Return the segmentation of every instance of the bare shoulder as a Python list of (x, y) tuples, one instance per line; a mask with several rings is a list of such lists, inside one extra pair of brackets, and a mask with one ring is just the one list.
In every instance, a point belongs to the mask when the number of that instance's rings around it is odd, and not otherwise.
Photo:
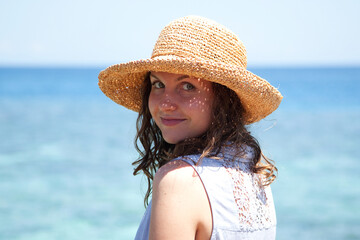
[[(155, 175), (153, 183), (152, 208), (150, 226), (150, 239), (193, 239), (200, 233), (208, 238), (211, 231), (211, 215), (206, 193), (199, 177), (193, 167), (181, 160), (176, 160), (168, 163), (160, 168)], [(167, 222), (167, 228), (162, 227), (164, 222)], [(198, 237), (195, 239), (203, 239)], [(174, 233), (177, 233), (175, 238)]]
[(199, 180), (199, 178), (196, 172), (193, 168), (192, 166), (185, 162), (180, 160), (175, 160), (166, 164), (159, 169), (155, 175), (154, 181), (153, 186), (154, 184), (154, 188), (159, 187), (161, 187), (158, 185), (165, 185), (170, 184), (174, 187), (173, 183), (180, 186), (185, 184), (186, 185), (195, 181)]

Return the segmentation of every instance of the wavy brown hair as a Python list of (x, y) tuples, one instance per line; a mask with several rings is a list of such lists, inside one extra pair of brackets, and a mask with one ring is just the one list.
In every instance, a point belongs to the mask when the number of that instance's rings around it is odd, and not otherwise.
[(147, 74), (143, 83), (142, 90), (142, 105), (137, 120), (137, 133), (135, 139), (135, 147), (140, 155), (139, 159), (133, 163), (135, 167), (133, 174), (136, 175), (142, 171), (147, 178), (148, 187), (144, 201), (145, 207), (148, 203), (148, 199), (152, 191), (152, 181), (157, 170), (167, 162), (176, 157), (194, 154), (200, 154), (200, 162), (203, 157), (217, 157), (223, 147), (231, 146), (235, 151), (232, 158), (244, 157), (250, 147), (252, 154), (249, 169), (254, 173), (262, 175), (262, 185), (269, 185), (275, 180), (277, 171), (273, 161), (265, 157), (262, 153), (258, 142), (250, 133), (247, 129), (243, 119), (244, 109), (238, 96), (234, 91), (222, 85), (216, 83), (212, 83), (214, 98), (212, 109), (211, 124), (208, 130), (202, 135), (195, 138), (187, 139), (176, 144), (169, 144), (163, 138), (160, 130), (153, 120), (148, 107), (148, 102), (151, 89), (150, 74)]

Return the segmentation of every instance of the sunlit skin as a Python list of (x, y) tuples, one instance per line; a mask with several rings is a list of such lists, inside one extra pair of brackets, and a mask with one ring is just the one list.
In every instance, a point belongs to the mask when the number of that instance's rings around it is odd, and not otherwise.
[(181, 74), (176, 74), (161, 72), (151, 72), (150, 76), (151, 86), (151, 90), (149, 98), (149, 109), (153, 119), (159, 128), (165, 141), (171, 144), (175, 144), (186, 139), (199, 136), (205, 132), (209, 128), (211, 121), (211, 108), (214, 97), (211, 82)]

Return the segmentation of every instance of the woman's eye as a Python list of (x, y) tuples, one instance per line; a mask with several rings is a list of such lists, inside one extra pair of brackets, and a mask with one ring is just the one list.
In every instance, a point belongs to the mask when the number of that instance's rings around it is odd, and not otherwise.
[(184, 83), (183, 85), (183, 89), (186, 90), (193, 90), (195, 88), (192, 84), (188, 83)]
[(157, 89), (163, 88), (164, 86), (165, 85), (161, 82), (159, 81), (157, 81), (151, 84)]

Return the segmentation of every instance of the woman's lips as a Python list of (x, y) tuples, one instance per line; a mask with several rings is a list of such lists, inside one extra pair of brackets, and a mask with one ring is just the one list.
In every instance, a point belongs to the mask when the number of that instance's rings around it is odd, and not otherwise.
[(169, 118), (161, 118), (161, 123), (166, 126), (174, 126), (184, 121), (185, 121), (185, 119), (181, 119)]

